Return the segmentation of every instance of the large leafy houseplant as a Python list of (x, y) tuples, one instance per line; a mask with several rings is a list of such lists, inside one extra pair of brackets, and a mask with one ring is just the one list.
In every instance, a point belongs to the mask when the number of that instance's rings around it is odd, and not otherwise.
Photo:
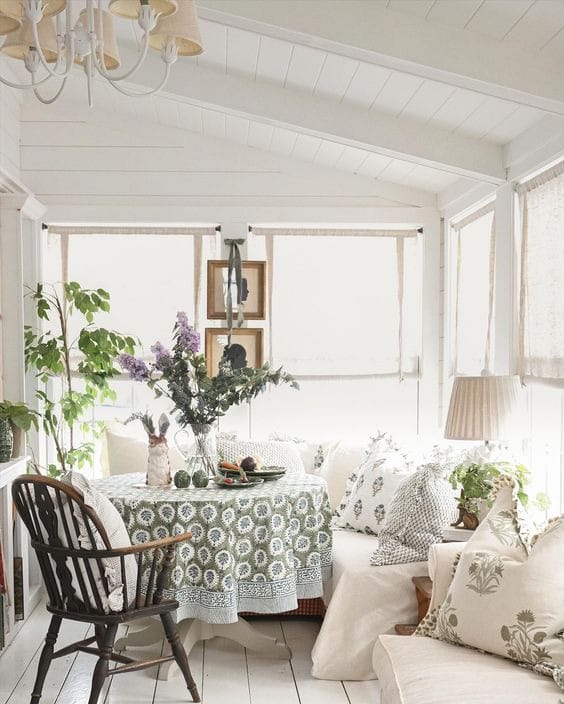
[[(56, 461), (49, 463), (47, 469), (50, 474), (56, 476), (74, 468), (82, 468), (93, 461), (94, 441), (100, 430), (100, 424), (87, 422), (88, 413), (96, 403), (106, 399), (115, 400), (115, 394), (110, 385), (110, 380), (121, 372), (113, 365), (117, 355), (124, 352), (133, 353), (135, 346), (134, 338), (93, 324), (96, 315), (110, 311), (109, 294), (101, 288), (94, 290), (82, 288), (76, 281), (63, 284), (61, 292), (53, 285), (40, 284), (29, 294), (34, 302), (38, 317), (46, 323), (44, 331), (37, 331), (28, 326), (25, 329), (25, 353), (26, 367), (36, 371), (40, 383), (46, 385), (46, 390), (37, 390), (43, 429), (55, 446)], [(72, 335), (71, 320), (73, 329), (79, 332)]]
[[(199, 353), (200, 340), (199, 335), (189, 323), (185, 312), (179, 312), (173, 330), (173, 347), (169, 351), (159, 341), (150, 348), (156, 358), (149, 365), (128, 353), (120, 355), (119, 362), (134, 380), (147, 383), (157, 397), (166, 396), (173, 402), (173, 412), (177, 412), (177, 421), (182, 427), (191, 426), (202, 454), (207, 455), (204, 448), (205, 438), (211, 425), (220, 417), (225, 415), (231, 407), (253, 399), (271, 385), (288, 384), (294, 388), (299, 388), (295, 379), (281, 368), (274, 370), (267, 363), (257, 369), (247, 367), (234, 368), (226, 356), (220, 362), (218, 373), (210, 378), (208, 374), (205, 355)], [(208, 472), (213, 472), (207, 456)]]

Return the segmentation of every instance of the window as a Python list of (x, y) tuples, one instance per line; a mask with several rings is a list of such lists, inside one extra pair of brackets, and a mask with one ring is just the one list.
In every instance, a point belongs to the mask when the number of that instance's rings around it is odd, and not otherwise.
[(312, 236), (289, 235), (274, 237), (273, 255), (274, 261), (272, 308), (272, 346), (274, 364), (282, 363), (299, 375), (318, 376), (400, 375), (417, 372), (421, 312), (419, 290), (418, 240), (416, 236)]
[(520, 312), (520, 371), (522, 376), (549, 380), (564, 379), (564, 161), (557, 166), (522, 184), (519, 188), (522, 230)]
[(452, 224), (454, 261), (451, 260), (454, 279), (454, 293), (452, 297), (452, 320), (451, 369), (453, 374), (478, 375), (484, 367), (489, 367), (492, 342), (491, 336), (493, 308), (493, 258), (495, 245), (493, 204), (489, 204), (461, 221)]

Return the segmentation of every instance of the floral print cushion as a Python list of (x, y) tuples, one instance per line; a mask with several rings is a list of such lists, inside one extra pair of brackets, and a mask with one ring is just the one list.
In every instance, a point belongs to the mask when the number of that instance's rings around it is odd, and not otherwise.
[(363, 460), (360, 464), (349, 476), (346, 482), (344, 494), (334, 513), (334, 527), (347, 529), (377, 535), (384, 521), (388, 507), (399, 484), (412, 470), (412, 464), (394, 441), (389, 433), (378, 431), (371, 438)]
[(520, 534), (512, 487), (502, 487), (490, 512), (463, 549), (451, 584), (444, 602), (428, 615), (419, 632), (439, 639), (470, 646), (523, 663), (554, 678), (558, 684), (564, 664), (564, 641), (561, 636), (564, 626), (564, 517), (553, 520), (528, 550)]

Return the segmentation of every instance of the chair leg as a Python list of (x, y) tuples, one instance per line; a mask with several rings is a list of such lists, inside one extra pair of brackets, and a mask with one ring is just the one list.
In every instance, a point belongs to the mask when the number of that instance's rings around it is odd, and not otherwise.
[(50, 625), (45, 639), (45, 643), (41, 654), (37, 673), (32, 695), (31, 696), (30, 704), (37, 704), (41, 696), (45, 679), (53, 657), (54, 648), (58, 635), (60, 627), (63, 618), (54, 614), (51, 619)]
[(192, 697), (193, 702), (199, 702), (201, 701), (197, 686), (192, 676), (190, 669), (187, 655), (184, 646), (179, 638), (177, 630), (171, 614), (168, 611), (160, 615), (164, 630), (172, 651), (172, 653), (184, 677), (187, 686)]
[(108, 675), (110, 657), (112, 653), (118, 626), (118, 624), (110, 624), (105, 627), (102, 639), (102, 645), (100, 647), (101, 653), (94, 669), (91, 690), (88, 704), (97, 704), (99, 696), (105, 680)]

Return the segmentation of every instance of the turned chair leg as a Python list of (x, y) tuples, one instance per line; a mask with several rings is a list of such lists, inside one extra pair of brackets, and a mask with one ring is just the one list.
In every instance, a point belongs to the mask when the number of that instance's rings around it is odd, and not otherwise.
[(62, 617), (53, 614), (50, 624), (40, 658), (39, 664), (30, 704), (37, 704), (41, 696), (44, 683), (46, 676), (53, 658), (54, 647), (57, 640), (60, 627), (62, 621)]
[(171, 648), (172, 653), (184, 677), (187, 686), (192, 697), (193, 702), (199, 702), (201, 701), (197, 686), (192, 676), (190, 669), (187, 655), (184, 647), (179, 638), (177, 630), (171, 614), (168, 612), (160, 614), (160, 616), (166, 636)]
[(99, 696), (105, 680), (108, 675), (110, 658), (112, 654), (115, 639), (118, 627), (118, 624), (111, 624), (106, 626), (102, 638), (102, 644), (99, 646), (101, 653), (94, 669), (91, 690), (88, 704), (97, 704)]

